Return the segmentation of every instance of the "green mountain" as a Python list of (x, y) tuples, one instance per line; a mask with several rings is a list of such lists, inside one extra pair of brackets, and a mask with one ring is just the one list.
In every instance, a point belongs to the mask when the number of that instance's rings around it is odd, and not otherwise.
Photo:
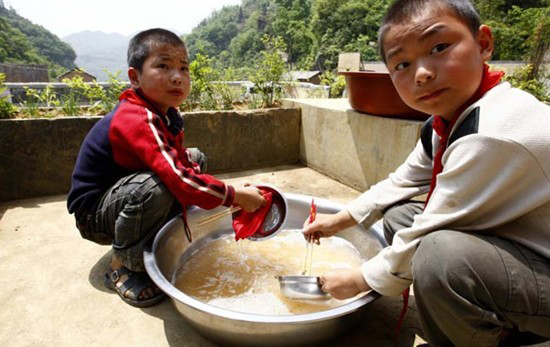
[[(377, 34), (380, 22), (390, 0), (243, 0), (241, 5), (229, 6), (215, 12), (184, 37), (192, 59), (200, 52), (212, 58), (217, 68), (236, 67), (252, 67), (263, 49), (262, 35), (281, 36), (286, 44), (286, 57), (292, 69), (312, 69), (319, 70), (334, 69), (337, 65), (339, 52), (360, 52), (364, 61), (379, 60), (378, 53)], [(550, 0), (473, 0), (483, 20), (492, 27), (496, 40), (496, 49), (492, 59), (499, 60), (523, 60), (530, 51), (530, 40), (537, 27), (549, 16)]]
[(0, 62), (11, 63), (25, 63), (48, 64), (51, 76), (57, 75), (68, 69), (75, 67), (76, 52), (66, 43), (62, 41), (56, 36), (41, 26), (33, 23), (17, 14), (15, 10), (6, 8), (1, 0), (0, 1)]
[(293, 68), (322, 70), (336, 68), (339, 51), (361, 51), (364, 60), (377, 60), (376, 38), (379, 22), (390, 0), (243, 0), (242, 4), (237, 6), (229, 6), (215, 12), (208, 18), (204, 20), (185, 37), (192, 59), (199, 52), (214, 58), (227, 66), (240, 67), (251, 66), (264, 47), (261, 39), (264, 34), (282, 37), (286, 45), (286, 55)]

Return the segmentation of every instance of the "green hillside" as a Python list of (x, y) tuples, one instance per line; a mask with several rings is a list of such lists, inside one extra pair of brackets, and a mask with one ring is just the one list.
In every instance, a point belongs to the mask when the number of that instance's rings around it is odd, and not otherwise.
[(18, 15), (15, 10), (6, 8), (1, 0), (0, 2), (0, 62), (11, 63), (26, 63), (47, 64), (50, 69), (50, 75), (55, 76), (75, 66), (74, 62), (76, 57), (74, 50), (66, 43), (62, 41), (56, 36), (41, 26), (37, 25), (26, 19)]
[[(243, 0), (241, 5), (225, 7), (204, 20), (185, 38), (192, 58), (199, 52), (213, 58), (218, 67), (252, 67), (254, 61), (264, 48), (261, 39), (264, 34), (282, 37), (285, 42), (288, 60), (293, 69), (311, 69), (320, 70), (333, 69), (337, 66), (338, 53), (342, 51), (361, 52), (363, 60), (378, 60), (377, 30), (382, 16), (391, 0)], [(498, 60), (523, 60), (530, 51), (533, 34), (542, 21), (550, 16), (550, 0), (473, 0), (483, 20), (493, 27), (497, 45), (493, 59)]]

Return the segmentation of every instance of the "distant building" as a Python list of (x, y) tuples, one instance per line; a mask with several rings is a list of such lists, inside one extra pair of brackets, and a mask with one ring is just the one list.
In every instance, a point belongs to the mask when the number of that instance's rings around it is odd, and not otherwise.
[(319, 71), (291, 71), (288, 73), (283, 75), (283, 79), (292, 81), (310, 83), (319, 85), (321, 82), (321, 72)]
[(86, 72), (79, 68), (74, 68), (70, 70), (56, 77), (56, 78), (59, 82), (63, 82), (64, 79), (71, 79), (78, 76), (82, 78), (84, 82), (94, 82), (96, 81), (96, 77)]
[(0, 72), (6, 75), (5, 82), (49, 82), (49, 76), (48, 69), (47, 65), (41, 64), (20, 64), (0, 63)]

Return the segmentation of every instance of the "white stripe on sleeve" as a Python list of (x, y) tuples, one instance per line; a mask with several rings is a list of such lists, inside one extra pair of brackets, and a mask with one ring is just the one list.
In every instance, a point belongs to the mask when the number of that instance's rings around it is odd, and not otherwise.
[(178, 169), (177, 169), (173, 160), (167, 152), (166, 153), (165, 147), (159, 136), (157, 128), (153, 125), (153, 113), (146, 108), (147, 113), (148, 123), (156, 140), (162, 154), (165, 159), (173, 170), (183, 182), (198, 190), (205, 192), (223, 200), (225, 196), (207, 187), (201, 186), (195, 182), (183, 176), (183, 173)]

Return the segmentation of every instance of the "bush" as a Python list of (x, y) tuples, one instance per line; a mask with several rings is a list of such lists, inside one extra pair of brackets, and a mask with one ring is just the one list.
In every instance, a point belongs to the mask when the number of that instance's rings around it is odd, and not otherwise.
[(7, 119), (14, 118), (17, 112), (17, 108), (4, 98), (0, 98), (0, 119)]
[[(3, 97), (0, 97), (0, 119), (6, 119), (13, 118), (17, 112), (17, 108), (9, 102), (5, 96), (1, 96)], [(4, 86), (5, 74), (0, 74), (0, 95), (3, 95), (6, 90), (6, 87)]]
[(326, 70), (321, 77), (321, 85), (330, 86), (329, 98), (338, 98), (342, 97), (346, 84), (344, 75), (337, 75), (330, 70)]
[(100, 106), (102, 111), (106, 113), (110, 112), (115, 106), (118, 103), (120, 95), (127, 85), (118, 78), (121, 72), (120, 70), (115, 71), (117, 72), (112, 73), (106, 69), (103, 70), (108, 76), (108, 87), (101, 96), (100, 101)]
[(546, 102), (550, 101), (550, 96), (544, 82), (543, 83), (542, 79), (546, 78), (543, 73), (541, 78), (531, 77), (532, 75), (533, 66), (530, 64), (528, 64), (515, 70), (510, 76), (506, 76), (505, 79), (507, 81), (513, 86), (528, 92), (532, 94), (540, 100)]
[(525, 11), (525, 22), (535, 27), (529, 31), (529, 36), (525, 43), (529, 51), (526, 57), (529, 63), (525, 66), (514, 71), (511, 76), (506, 79), (514, 86), (529, 92), (542, 101), (550, 101), (550, 97), (546, 82), (547, 82), (550, 76), (545, 64), (543, 64), (546, 55), (550, 47), (550, 7), (538, 9), (530, 9)]
[(104, 114), (110, 112), (118, 102), (118, 98), (125, 87), (125, 83), (117, 79), (121, 70), (112, 73), (104, 69), (108, 76), (108, 87), (104, 89), (97, 82), (91, 83), (85, 83), (80, 75), (72, 78), (62, 80), (70, 87), (70, 92), (62, 97), (62, 102), (61, 106), (62, 112), (68, 116), (76, 116), (83, 112), (80, 106), (83, 101), (88, 101), (92, 106), (87, 110), (96, 114)]
[(182, 110), (189, 111), (197, 108), (204, 109), (210, 109), (214, 110), (219, 109), (217, 100), (216, 99), (216, 90), (213, 82), (217, 80), (219, 76), (217, 72), (212, 66), (212, 59), (205, 54), (197, 53), (196, 57), (191, 63), (189, 67), (192, 86), (190, 95), (181, 107)]

